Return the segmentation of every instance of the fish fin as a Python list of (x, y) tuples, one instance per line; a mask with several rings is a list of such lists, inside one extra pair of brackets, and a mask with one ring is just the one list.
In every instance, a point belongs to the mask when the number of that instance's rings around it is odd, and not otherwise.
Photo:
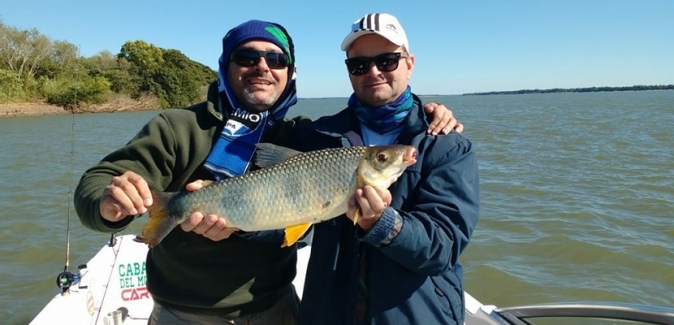
[(358, 207), (355, 212), (353, 220), (353, 224), (356, 225), (361, 215), (361, 211), (360, 207)]
[[(359, 172), (356, 177), (356, 183), (357, 187), (355, 188), (360, 188), (365, 185), (365, 182), (361, 174)], [(353, 224), (356, 225), (362, 214), (360, 207), (357, 207), (353, 220)]]
[(202, 183), (202, 188), (205, 187), (206, 187), (212, 184), (215, 181), (209, 180), (203, 180)]
[(359, 172), (356, 176), (356, 184), (357, 188), (359, 188), (365, 185), (366, 185), (365, 181), (363, 177)]
[(285, 228), (285, 234), (284, 241), (281, 247), (287, 247), (292, 245), (298, 241), (308, 230), (312, 224), (310, 223), (304, 223), (306, 224), (301, 224)]
[(260, 143), (256, 144), (257, 148), (255, 158), (255, 164), (260, 167), (263, 168), (269, 167), (278, 164), (291, 158), (301, 153), (302, 152), (288, 148), (276, 145), (269, 143)]
[(141, 240), (151, 248), (157, 245), (176, 225), (168, 216), (168, 211), (167, 207), (169, 200), (177, 193), (167, 192), (152, 192), (153, 204), (148, 209), (148, 214), (150, 219), (145, 225), (141, 233)]

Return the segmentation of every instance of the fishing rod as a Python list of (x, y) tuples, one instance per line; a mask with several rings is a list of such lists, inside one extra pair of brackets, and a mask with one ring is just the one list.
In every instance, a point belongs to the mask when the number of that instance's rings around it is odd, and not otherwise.
[[(72, 180), (74, 173), (75, 134), (75, 110), (78, 104), (77, 100), (77, 96), (79, 88), (79, 65), (76, 65), (75, 70), (75, 89), (73, 103), (65, 105), (71, 105), (70, 109), (72, 118), (71, 127), (71, 146), (70, 157), (71, 161), (70, 166), (70, 173), (68, 189), (67, 215), (66, 238), (66, 246), (64, 271), (58, 275), (56, 281), (57, 285), (61, 290), (61, 295), (68, 295), (71, 285), (80, 280), (80, 273), (75, 274), (69, 271), (70, 259), (70, 250), (71, 210), (71, 202), (73, 201), (72, 192)], [(77, 57), (79, 58), (79, 45)], [(83, 268), (82, 264), (79, 269)]]
[[(75, 65), (75, 88), (72, 102), (65, 104), (65, 109), (70, 109), (72, 119), (71, 122), (71, 146), (70, 157), (71, 161), (70, 166), (70, 172), (68, 190), (66, 236), (66, 242), (64, 270), (57, 276), (56, 281), (57, 286), (61, 289), (61, 295), (68, 295), (71, 286), (75, 283), (79, 282), (81, 278), (81, 270), (87, 268), (86, 264), (79, 265), (77, 273), (74, 273), (69, 270), (70, 266), (70, 245), (71, 223), (71, 204), (73, 200), (72, 182), (74, 173), (75, 158), (75, 117), (76, 111), (79, 107), (78, 99), (79, 83), (79, 64)], [(109, 246), (114, 247), (117, 241), (116, 234), (112, 233), (110, 237)], [(78, 45), (76, 58), (80, 58), (80, 48)], [(80, 288), (86, 288), (86, 286), (80, 286)]]

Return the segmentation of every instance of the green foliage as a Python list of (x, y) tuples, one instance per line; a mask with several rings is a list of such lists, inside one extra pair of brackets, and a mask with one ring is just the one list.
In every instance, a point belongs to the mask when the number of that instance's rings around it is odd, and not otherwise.
[(118, 55), (119, 58), (123, 58), (138, 68), (139, 68), (138, 72), (142, 74), (145, 73), (151, 73), (164, 63), (162, 53), (162, 49), (141, 40), (132, 41), (128, 41), (122, 46)]
[(126, 60), (121, 60), (119, 59), (109, 51), (102, 51), (97, 54), (83, 60), (83, 65), (89, 70), (92, 75), (97, 75), (102, 74), (106, 71), (118, 69), (121, 61), (125, 62), (126, 70), (130, 66)]
[(196, 64), (179, 51), (175, 50), (163, 50), (163, 56), (164, 64), (155, 71), (155, 73), (151, 76), (152, 82), (150, 86), (150, 90), (159, 96), (162, 104), (162, 108), (169, 108), (184, 107), (194, 103), (199, 100), (201, 96), (200, 89), (204, 84), (213, 80), (216, 74), (203, 71), (203, 68)]
[(93, 77), (85, 76), (79, 80), (74, 80), (67, 78), (53, 80), (49, 80), (44, 87), (46, 94), (48, 103), (68, 108), (77, 106), (84, 103), (91, 104), (100, 104), (105, 102), (106, 96), (110, 90), (110, 83), (106, 78), (99, 76)]
[(19, 102), (35, 100), (45, 100), (50, 103), (66, 107), (71, 107), (82, 103), (93, 104), (105, 102), (110, 92), (136, 98), (159, 97), (163, 108), (187, 106), (203, 99), (204, 88), (217, 78), (217, 73), (205, 65), (191, 60), (179, 51), (171, 49), (166, 50), (141, 40), (128, 41), (122, 45), (119, 54), (114, 54), (106, 50), (87, 58), (79, 56), (78, 46), (64, 41), (52, 41), (35, 30), (21, 30), (4, 24), (0, 20), (0, 102)]
[(16, 72), (0, 68), (0, 102), (18, 102), (26, 100), (26, 95), (24, 89), (22, 80)]
[[(187, 106), (196, 102), (202, 97), (201, 88), (214, 80), (218, 75), (209, 68), (188, 58), (178, 50), (159, 48), (141, 41), (126, 41), (117, 57), (128, 62), (130, 66), (128, 70), (130, 78), (123, 78), (122, 74), (106, 75), (109, 79), (114, 79), (117, 85), (130, 85), (135, 91), (130, 95), (137, 96), (147, 91), (160, 97), (161, 108), (174, 108)], [(129, 88), (113, 86), (113, 91), (122, 91)]]
[(44, 76), (50, 78), (54, 78), (63, 75), (70, 75), (76, 73), (76, 69), (81, 67), (82, 61), (78, 54), (79, 51), (76, 45), (63, 41), (55, 41), (52, 45), (51, 55), (45, 59), (40, 67), (36, 72), (36, 77)]
[(0, 68), (6, 69), (14, 72), (23, 78), (25, 76), (34, 77), (42, 65), (44, 60), (49, 57), (51, 50), (51, 44), (50, 40), (36, 29), (24, 30), (20, 30), (14, 27), (7, 26), (0, 22), (0, 60), (1, 64)]
[(110, 69), (102, 73), (102, 76), (112, 83), (110, 88), (112, 92), (129, 95), (136, 96), (140, 95), (139, 88), (139, 78), (133, 76), (129, 74), (129, 72), (122, 69)]
[(101, 76), (107, 79), (111, 84), (110, 89), (112, 92), (134, 96), (139, 96), (141, 79), (137, 74), (132, 73), (132, 64), (128, 62), (125, 58), (119, 58), (108, 51), (103, 51), (98, 54), (84, 60), (83, 63), (88, 70), (91, 76)]
[(41, 89), (38, 80), (31, 76), (24, 76), (22, 79), (23, 85), (23, 89), (26, 97), (25, 97), (27, 101), (38, 101), (43, 99)]

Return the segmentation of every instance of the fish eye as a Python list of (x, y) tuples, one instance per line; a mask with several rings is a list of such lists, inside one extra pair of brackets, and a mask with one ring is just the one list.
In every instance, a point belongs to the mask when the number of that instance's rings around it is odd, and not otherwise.
[(384, 153), (379, 153), (376, 158), (378, 162), (386, 162), (388, 160), (388, 156)]

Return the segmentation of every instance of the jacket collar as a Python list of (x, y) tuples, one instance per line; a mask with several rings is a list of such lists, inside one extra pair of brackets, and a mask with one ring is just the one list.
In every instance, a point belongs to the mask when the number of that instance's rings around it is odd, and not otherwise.
[(224, 100), (219, 92), (218, 87), (218, 81), (213, 81), (209, 86), (207, 93), (206, 105), (208, 113), (216, 118), (221, 121), (228, 119), (229, 111), (231, 111), (230, 106), (228, 101)]

